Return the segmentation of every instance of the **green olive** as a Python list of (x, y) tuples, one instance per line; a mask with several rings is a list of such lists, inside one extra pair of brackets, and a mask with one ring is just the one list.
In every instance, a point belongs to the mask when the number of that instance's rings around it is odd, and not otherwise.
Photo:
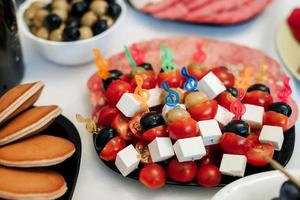
[(24, 13), (24, 20), (28, 26), (31, 26), (33, 23), (36, 11), (35, 9), (30, 7), (31, 8), (26, 9)]
[(52, 8), (53, 10), (58, 9), (66, 11), (69, 11), (70, 9), (70, 8), (69, 4), (65, 1), (56, 1), (52, 3)]
[(55, 41), (63, 41), (63, 31), (60, 27), (59, 29), (53, 30), (50, 34), (50, 40)]
[(193, 93), (189, 93), (185, 98), (185, 105), (187, 109), (188, 109), (193, 106), (200, 103), (205, 101), (209, 99), (208, 98), (203, 92), (191, 92)]
[(47, 28), (43, 27), (42, 27), (38, 29), (36, 33), (36, 36), (40, 38), (45, 39), (47, 40), (49, 37), (49, 32)]
[(105, 1), (99, 0), (95, 0), (97, 1), (93, 1), (90, 5), (90, 10), (97, 14), (97, 15), (101, 16), (105, 14), (108, 8), (108, 3)]
[(189, 112), (182, 108), (176, 108), (169, 110), (166, 114), (165, 119), (167, 123), (168, 124), (169, 124), (176, 121), (180, 119), (187, 118), (191, 117), (189, 113)]
[(42, 9), (46, 7), (47, 6), (46, 3), (40, 2), (33, 2), (30, 6), (31, 8), (36, 9)]
[[(184, 92), (185, 94), (184, 90), (183, 90), (180, 88), (170, 88), (173, 90), (178, 93), (179, 97), (179, 102), (180, 104), (183, 103), (184, 97)], [(164, 100), (167, 94), (164, 90), (163, 93), (161, 95), (161, 101), (164, 102)]]
[(34, 26), (32, 26), (31, 28), (30, 26), (31, 33), (35, 35), (36, 35), (36, 34), (38, 30), (38, 28)]
[(82, 27), (79, 29), (80, 33), (80, 40), (88, 39), (89, 38), (93, 37), (93, 33), (91, 28), (89, 27)]
[(85, 13), (81, 19), (81, 22), (82, 26), (86, 26), (91, 27), (97, 20), (97, 15), (92, 11), (88, 11), (90, 12)]
[(114, 20), (110, 17), (106, 15), (103, 16), (102, 15), (100, 19), (105, 20), (106, 20), (107, 23), (110, 28), (114, 23)]
[(62, 21), (66, 21), (68, 17), (68, 12), (66, 10), (58, 8), (54, 9), (53, 8), (52, 14), (55, 14), (59, 16), (62, 20)]
[(41, 10), (37, 10), (35, 14), (33, 22), (34, 26), (38, 28), (43, 26), (44, 21), (45, 19), (49, 14), (50, 13), (46, 10), (42, 9)]

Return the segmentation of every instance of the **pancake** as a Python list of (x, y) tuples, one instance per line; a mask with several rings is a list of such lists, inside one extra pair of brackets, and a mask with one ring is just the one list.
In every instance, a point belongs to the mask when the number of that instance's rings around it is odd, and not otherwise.
[(75, 151), (75, 147), (73, 143), (63, 138), (47, 135), (39, 135), (5, 146), (0, 148), (0, 165), (12, 167), (21, 167), (25, 168), (30, 167), (42, 167), (55, 165), (60, 163), (64, 161), (68, 158), (72, 156)]
[(50, 106), (45, 106), (35, 107), (28, 110), (24, 112), (11, 121), (5, 126), (1, 129), (0, 130), (0, 146), (3, 145), (10, 143), (19, 139), (31, 136), (40, 132), (48, 127), (53, 121), (56, 117), (60, 115), (62, 111), (61, 110), (58, 106), (52, 105)]
[(67, 186), (64, 177), (58, 173), (50, 170), (45, 170), (35, 169), (29, 170), (8, 168), (4, 167), (0, 167), (0, 198), (9, 199), (18, 199), (22, 200), (24, 199), (37, 200), (52, 199), (56, 199), (62, 196), (67, 190)]
[(0, 124), (2, 124), (20, 113), (30, 107), (36, 102), (40, 95), (45, 85), (41, 82), (36, 82), (34, 83), (30, 83), (17, 86), (13, 88), (4, 94), (0, 99)]

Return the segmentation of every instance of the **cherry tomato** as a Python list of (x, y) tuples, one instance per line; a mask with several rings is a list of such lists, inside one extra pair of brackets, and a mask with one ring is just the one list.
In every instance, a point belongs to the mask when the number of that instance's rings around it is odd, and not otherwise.
[(107, 103), (111, 105), (116, 105), (120, 99), (123, 94), (128, 92), (132, 92), (133, 90), (130, 84), (124, 81), (120, 80), (116, 80), (111, 83), (105, 93), (105, 95), (107, 99)]
[[(154, 71), (149, 71), (143, 74), (141, 74), (141, 75), (143, 79), (143, 83), (142, 88), (146, 89), (150, 89), (155, 88), (157, 83), (156, 80), (155, 76), (153, 72)], [(132, 88), (136, 88), (137, 84), (136, 85), (136, 81), (134, 77), (131, 81), (131, 84)]]
[(180, 182), (189, 182), (193, 180), (196, 174), (197, 170), (197, 165), (192, 161), (184, 162), (180, 162), (176, 159), (178, 158), (174, 158), (169, 162), (167, 170), (168, 174), (168, 175), (172, 180)]
[(209, 101), (202, 102), (198, 104), (193, 106), (188, 109), (189, 114), (190, 112), (191, 117), (197, 121), (213, 119), (217, 113), (218, 105), (217, 101), (213, 100), (207, 100)]
[(120, 77), (119, 78), (124, 81), (129, 83), (131, 81), (131, 77), (133, 77), (129, 74), (124, 74)]
[(170, 138), (171, 138), (174, 140), (176, 140), (184, 138), (194, 137), (199, 135), (199, 130), (197, 124), (197, 123), (194, 119), (190, 118), (183, 118), (181, 119), (176, 121), (168, 125), (168, 130)]
[(129, 119), (124, 116), (120, 113), (116, 115), (112, 122), (111, 127), (116, 130), (119, 136), (126, 141), (131, 141), (133, 138), (132, 134), (129, 130)]
[(100, 153), (100, 158), (106, 161), (114, 161), (116, 159), (117, 153), (126, 147), (126, 143), (125, 142), (120, 136), (116, 136), (108, 142)]
[(212, 164), (211, 165), (219, 166), (221, 162), (222, 156), (222, 150), (219, 144), (214, 144), (216, 145), (211, 145), (206, 147), (206, 151), (208, 153), (202, 158), (198, 161), (198, 165), (200, 166)]
[(211, 71), (216, 75), (225, 86), (226, 87), (233, 87), (235, 82), (235, 78), (231, 71), (226, 67), (222, 66), (214, 68)]
[(137, 113), (134, 117), (130, 119), (129, 124), (129, 128), (132, 134), (135, 138), (140, 139), (143, 133), (143, 130), (141, 126), (140, 121), (141, 118), (144, 114), (144, 112), (139, 112), (141, 113)]
[(273, 99), (271, 95), (265, 92), (260, 91), (256, 90), (257, 91), (247, 92), (243, 100), (243, 103), (246, 103), (261, 106), (265, 108), (265, 110), (267, 110), (269, 106), (273, 103)]
[(118, 115), (120, 113), (118, 109), (115, 107), (110, 105), (106, 105), (102, 107), (102, 108), (99, 112), (97, 119), (97, 125), (102, 126), (110, 126), (112, 122), (116, 115)]
[(188, 66), (187, 69), (189, 74), (193, 76), (198, 80), (201, 80), (208, 72), (207, 68), (203, 67), (205, 66), (194, 64), (192, 64)]
[(273, 158), (274, 152), (274, 146), (270, 144), (259, 144), (255, 146), (246, 153), (247, 161), (250, 164), (254, 166), (263, 166), (268, 164), (268, 161), (267, 161), (263, 158), (262, 153), (263, 153), (271, 158)]
[(197, 181), (197, 182), (200, 186), (209, 187), (213, 187), (217, 186), (221, 183), (221, 179), (222, 177), (221, 173), (217, 167), (213, 165), (206, 165), (202, 166), (198, 169), (196, 177)]
[(135, 144), (135, 148), (141, 156), (141, 162), (144, 164), (148, 164), (153, 163), (149, 150), (147, 143), (143, 141), (139, 141)]
[(272, 111), (268, 111), (264, 113), (264, 117), (263, 122), (264, 125), (269, 125), (282, 127), (284, 131), (287, 131), (289, 126), (289, 118), (285, 115)]
[(143, 167), (139, 174), (139, 179), (147, 188), (152, 189), (158, 189), (164, 186), (166, 182), (167, 178), (167, 174), (164, 168), (158, 164), (148, 164)]
[(218, 104), (222, 106), (228, 110), (230, 110), (232, 102), (236, 99), (233, 95), (232, 97), (232, 94), (228, 92), (223, 92), (219, 95), (218, 95), (217, 99), (216, 99), (218, 103)]
[(182, 86), (183, 80), (181, 75), (179, 71), (172, 71), (168, 72), (162, 72), (158, 74), (157, 81), (157, 82), (160, 87), (163, 81), (167, 81), (169, 85), (169, 87), (176, 87), (174, 88), (180, 87)]
[(246, 152), (255, 146), (259, 144), (260, 144), (259, 139), (259, 135), (255, 134), (251, 134), (247, 136), (246, 141), (244, 145), (245, 152)]
[(162, 126), (159, 126), (149, 129), (142, 134), (142, 139), (146, 140), (144, 141), (151, 142), (153, 140), (157, 137), (166, 137), (167, 135), (167, 127), (164, 125), (160, 125)]
[(224, 153), (244, 155), (248, 149), (245, 149), (246, 138), (243, 137), (233, 133), (227, 132), (225, 132), (222, 136), (220, 140), (220, 144), (222, 149)]

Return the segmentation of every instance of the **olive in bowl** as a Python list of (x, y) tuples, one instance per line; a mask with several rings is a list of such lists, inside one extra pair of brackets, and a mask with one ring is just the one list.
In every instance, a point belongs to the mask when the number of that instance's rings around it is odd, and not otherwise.
[[(104, 53), (109, 49), (110, 44), (118, 34), (118, 28), (124, 19), (126, 12), (126, 6), (123, 0), (117, 0), (113, 2), (106, 0), (94, 0), (90, 1), (84, 0), (26, 0), (20, 7), (18, 11), (18, 21), (20, 30), (24, 38), (32, 42), (37, 51), (47, 59), (58, 64), (69, 65), (78, 65), (90, 62), (94, 59), (91, 49), (97, 47)], [(111, 13), (111, 6), (119, 8), (112, 8), (119, 11), (117, 19), (115, 13)], [(101, 7), (95, 7), (95, 5), (99, 5), (100, 1)]]

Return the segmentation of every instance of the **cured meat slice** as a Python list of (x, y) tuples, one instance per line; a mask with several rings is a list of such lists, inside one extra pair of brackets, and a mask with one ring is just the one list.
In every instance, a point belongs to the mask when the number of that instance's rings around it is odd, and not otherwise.
[(165, 10), (155, 13), (153, 15), (158, 18), (163, 18), (174, 20), (184, 18), (189, 12), (189, 10), (185, 7), (183, 3), (177, 3), (179, 4), (174, 4), (174, 5), (170, 7)]
[[(173, 37), (166, 39), (159, 39), (137, 43), (138, 48), (145, 51), (145, 61), (152, 64), (156, 74), (160, 71), (162, 62), (161, 61), (161, 56), (160, 45), (163, 44), (167, 45), (174, 53), (174, 61), (178, 69), (191, 63), (194, 62), (193, 57), (199, 44), (203, 45), (203, 50), (206, 55), (206, 59), (202, 64), (209, 68), (212, 68), (218, 66), (227, 66), (234, 74), (238, 74), (246, 67), (252, 66), (255, 71), (259, 71), (262, 65), (268, 65), (268, 78), (265, 84), (270, 88), (274, 101), (279, 101), (277, 94), (281, 89), (283, 85), (283, 80), (286, 75), (281, 66), (274, 60), (260, 51), (258, 50), (239, 45), (233, 43), (194, 37)], [(94, 74), (89, 81), (89, 87), (94, 106), (104, 104), (105, 101), (103, 88), (101, 79), (97, 78), (97, 74)], [(109, 59), (110, 65), (112, 69), (119, 69), (128, 74), (131, 70), (130, 64), (127, 60), (124, 52), (114, 55)], [(297, 105), (292, 98), (289, 98), (287, 103), (292, 107), (293, 112), (290, 118), (290, 128), (294, 125), (298, 117), (298, 109)], [(251, 83), (256, 83), (255, 76), (251, 76)]]
[(161, 11), (166, 9), (174, 4), (178, 2), (180, 2), (180, 0), (162, 0), (161, 2), (157, 3), (152, 3), (145, 6), (142, 10), (144, 12), (149, 13), (153, 13)]

